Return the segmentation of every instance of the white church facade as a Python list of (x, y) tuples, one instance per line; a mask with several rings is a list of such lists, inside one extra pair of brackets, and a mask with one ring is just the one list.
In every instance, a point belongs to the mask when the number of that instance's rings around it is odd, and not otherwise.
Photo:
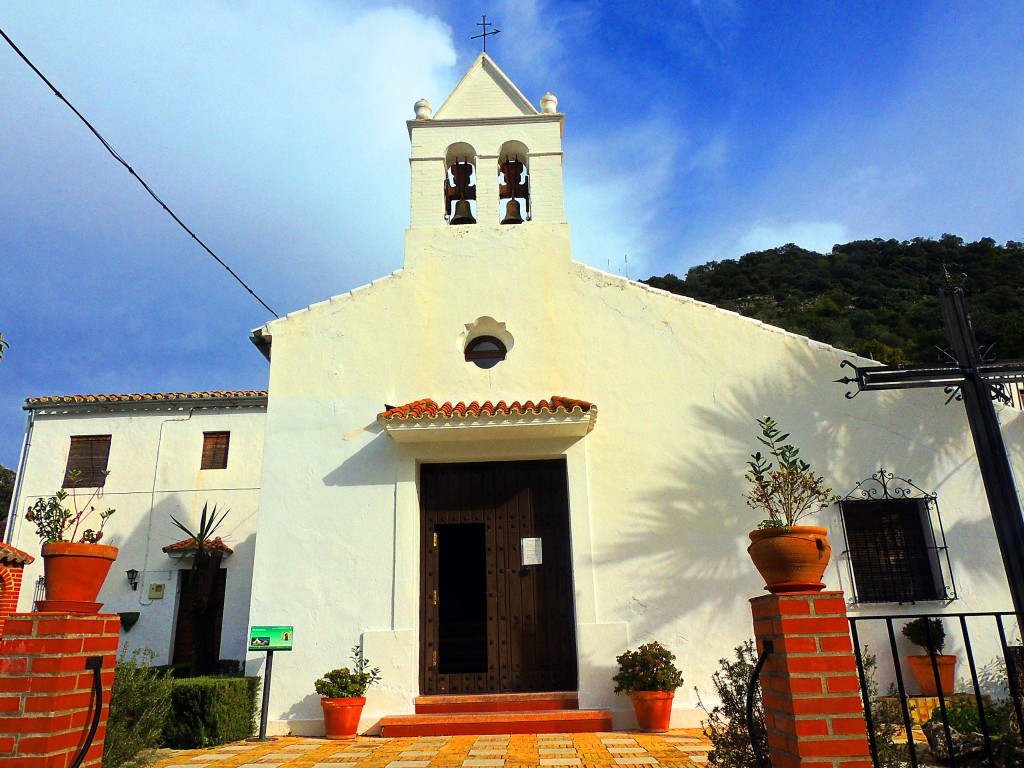
[[(272, 732), (324, 733), (314, 679), (346, 662), (355, 643), (382, 672), (383, 684), (370, 689), (361, 728), (374, 729), (383, 717), (413, 713), (417, 696), (578, 691), (579, 707), (612, 710), (618, 728), (635, 724), (628, 699), (611, 693), (616, 654), (654, 639), (674, 651), (687, 683), (676, 694), (673, 725), (690, 726), (701, 720), (694, 685), (708, 701), (718, 660), (752, 634), (748, 600), (763, 587), (744, 550), (758, 519), (744, 503), (746, 459), (758, 447), (756, 418), (770, 413), (790, 432), (804, 455), (842, 497), (883, 468), (925, 490), (928, 500), (888, 516), (884, 525), (909, 526), (920, 541), (913, 572), (903, 574), (871, 559), (854, 530), (882, 530), (883, 520), (853, 523), (857, 505), (833, 506), (813, 521), (829, 528), (834, 554), (825, 582), (846, 591), (852, 615), (914, 610), (907, 596), (937, 612), (1006, 610), (1011, 606), (963, 409), (937, 392), (867, 393), (848, 400), (837, 383), (842, 360), (870, 361), (747, 318), (574, 262), (562, 201), (562, 115), (550, 93), (535, 108), (484, 53), (436, 113), (422, 100), (410, 122), (412, 197), (403, 268), (370, 284), (268, 323), (252, 335), (271, 365), (267, 393), (215, 393), (189, 411), (189, 397), (109, 403), (29, 401), (32, 427), (7, 540), (24, 551), (38, 551), (23, 509), (60, 485), (74, 437), (111, 435), (106, 501), (120, 509), (109, 525), (111, 542), (124, 548), (101, 597), (109, 610), (141, 612), (125, 643), (151, 646), (168, 662), (173, 652), (178, 565), (161, 550), (177, 538), (166, 518), (177, 511), (195, 520), (204, 500), (231, 508), (221, 658), (241, 657), (247, 625), (293, 625), (296, 651), (276, 655), (269, 716)], [(227, 466), (218, 476), (199, 468), (207, 433), (231, 432)], [(141, 587), (165, 579), (165, 602), (138, 599), (118, 569), (139, 568)], [(1008, 443), (1023, 444), (1024, 419), (1009, 409), (1002, 414)], [(258, 671), (262, 655), (250, 654), (249, 670)]]

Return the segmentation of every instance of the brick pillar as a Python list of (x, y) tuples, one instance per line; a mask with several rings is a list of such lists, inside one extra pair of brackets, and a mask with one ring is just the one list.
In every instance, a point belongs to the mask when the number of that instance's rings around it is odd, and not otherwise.
[(773, 768), (872, 768), (856, 663), (851, 640), (844, 596), (841, 590), (759, 596), (751, 600), (755, 634), (759, 654), (766, 640), (771, 640), (774, 648), (761, 673), (765, 719)]
[(34, 562), (34, 557), (9, 545), (0, 543), (0, 637), (2, 637), (4, 624), (8, 616), (16, 610), (22, 583), (24, 565)]
[(0, 763), (5, 768), (67, 768), (84, 745), (94, 714), (94, 673), (85, 666), (89, 657), (101, 657), (102, 707), (100, 725), (82, 768), (100, 768), (110, 693), (114, 677), (114, 666), (119, 637), (120, 619), (114, 614), (81, 615), (57, 613), (15, 613), (7, 619), (5, 636), (0, 641)]

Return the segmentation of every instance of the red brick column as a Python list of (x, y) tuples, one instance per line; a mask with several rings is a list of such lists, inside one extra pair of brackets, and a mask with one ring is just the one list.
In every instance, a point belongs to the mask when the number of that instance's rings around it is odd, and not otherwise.
[(751, 600), (757, 646), (759, 654), (766, 640), (771, 640), (774, 647), (761, 673), (764, 711), (773, 768), (871, 768), (859, 681), (846, 612), (845, 600), (841, 590), (759, 596)]
[(112, 614), (80, 615), (56, 613), (23, 613), (11, 615), (7, 620), (4, 637), (0, 642), (0, 764), (5, 768), (67, 768), (84, 745), (94, 714), (94, 673), (85, 666), (89, 657), (101, 657), (102, 707), (100, 725), (82, 768), (100, 768), (108, 707), (119, 635), (120, 617)]
[(2, 636), (4, 624), (8, 616), (16, 610), (22, 583), (24, 565), (34, 562), (34, 558), (26, 553), (9, 545), (0, 543), (0, 636)]

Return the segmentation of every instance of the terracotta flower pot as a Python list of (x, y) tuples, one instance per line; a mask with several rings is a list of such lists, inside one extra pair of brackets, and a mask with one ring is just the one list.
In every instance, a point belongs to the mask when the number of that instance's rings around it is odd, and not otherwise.
[(331, 739), (339, 739), (350, 738), (356, 735), (362, 710), (366, 700), (364, 696), (356, 698), (325, 698), (321, 699), (326, 730), (326, 738)]
[(102, 605), (95, 601), (113, 562), (118, 554), (118, 549), (112, 546), (79, 542), (50, 542), (42, 546), (46, 600), (39, 602), (39, 610), (61, 610), (84, 613), (97, 613)]
[(668, 731), (671, 718), (671, 713), (674, 696), (674, 691), (635, 691), (630, 693), (640, 730), (653, 733), (662, 733)]
[[(924, 696), (937, 696), (938, 692), (930, 655), (911, 655), (906, 657), (907, 661), (916, 680)], [(952, 695), (954, 688), (956, 655), (937, 655), (935, 659), (938, 667), (941, 689), (944, 696)]]
[(830, 560), (831, 548), (827, 538), (827, 528), (815, 526), (792, 526), (789, 531), (770, 529), (750, 531), (751, 543), (747, 550), (755, 566), (766, 582), (766, 589), (773, 593), (808, 591), (820, 591), (826, 586), (821, 579)]

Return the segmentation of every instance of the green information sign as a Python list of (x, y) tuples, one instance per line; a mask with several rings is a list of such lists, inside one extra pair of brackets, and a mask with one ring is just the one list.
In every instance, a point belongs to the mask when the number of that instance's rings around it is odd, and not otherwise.
[(253, 626), (250, 631), (249, 651), (292, 651), (294, 632), (292, 626)]

